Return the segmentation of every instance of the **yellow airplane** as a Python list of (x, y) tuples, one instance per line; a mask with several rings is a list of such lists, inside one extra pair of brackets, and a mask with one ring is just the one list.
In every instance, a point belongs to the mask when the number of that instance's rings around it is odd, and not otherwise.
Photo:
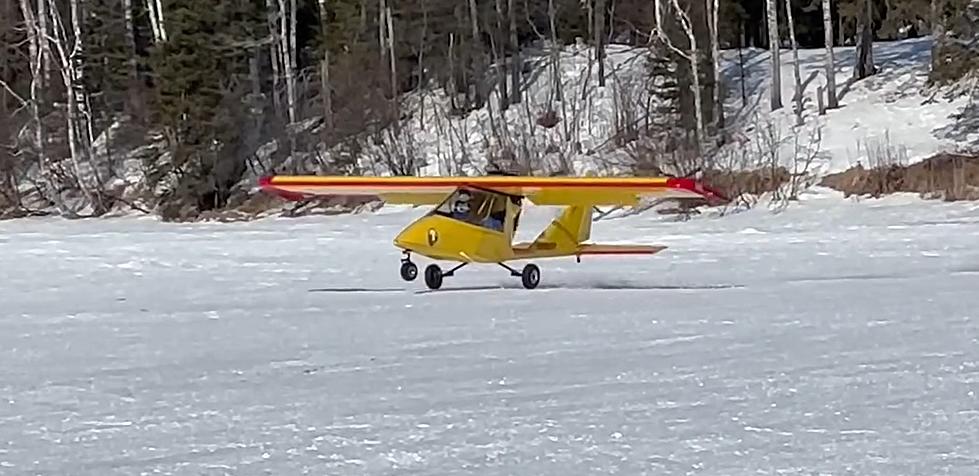
[[(432, 210), (403, 229), (394, 239), (394, 245), (402, 250), (400, 276), (408, 282), (417, 278), (418, 268), (411, 260), (411, 252), (433, 259), (460, 263), (446, 272), (434, 263), (425, 268), (424, 281), (431, 290), (440, 288), (444, 279), (469, 263), (488, 263), (500, 265), (522, 281), (524, 288), (535, 289), (540, 281), (540, 270), (535, 264), (528, 264), (519, 271), (505, 264), (514, 260), (575, 256), (580, 263), (581, 255), (650, 255), (662, 251), (666, 246), (597, 244), (585, 243), (590, 237), (593, 211), (596, 206), (636, 206), (645, 198), (694, 199), (713, 204), (727, 203), (727, 199), (699, 182), (685, 178), (541, 177), (495, 175), (476, 177), (359, 177), (337, 176), (271, 176), (260, 178), (261, 190), (292, 200), (331, 196), (370, 196), (390, 204), (432, 205)], [(518, 225), (524, 199), (543, 206), (564, 206), (564, 210), (530, 243), (512, 243)]]

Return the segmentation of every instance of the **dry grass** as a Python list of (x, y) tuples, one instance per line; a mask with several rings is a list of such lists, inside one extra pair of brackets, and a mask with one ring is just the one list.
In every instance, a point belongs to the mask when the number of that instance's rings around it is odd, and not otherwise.
[(913, 165), (886, 164), (868, 168), (859, 165), (840, 173), (827, 175), (820, 184), (843, 192), (845, 196), (864, 196), (879, 197), (897, 192), (917, 193), (930, 198), (940, 198), (947, 201), (970, 200), (979, 200), (979, 155), (967, 155), (942, 153)]

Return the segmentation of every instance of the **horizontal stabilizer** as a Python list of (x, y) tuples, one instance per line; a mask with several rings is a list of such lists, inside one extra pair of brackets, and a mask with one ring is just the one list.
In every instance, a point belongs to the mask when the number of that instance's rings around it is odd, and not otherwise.
[(579, 247), (578, 255), (640, 255), (655, 254), (666, 249), (666, 246), (652, 245), (623, 245), (601, 244), (584, 244)]
[(533, 243), (518, 243), (513, 246), (513, 252), (516, 259), (527, 259), (545, 257), (597, 255), (650, 255), (658, 253), (666, 249), (666, 246), (656, 245), (626, 245), (604, 244), (582, 244), (571, 249), (563, 248), (552, 242), (542, 241), (537, 241)]

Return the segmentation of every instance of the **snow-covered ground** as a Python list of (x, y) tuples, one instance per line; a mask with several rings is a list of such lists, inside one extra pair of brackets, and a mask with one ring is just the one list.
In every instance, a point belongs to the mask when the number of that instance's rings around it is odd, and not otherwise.
[[(904, 163), (918, 162), (942, 151), (957, 151), (960, 147), (979, 144), (979, 132), (966, 136), (951, 136), (945, 132), (955, 121), (954, 115), (970, 103), (968, 90), (946, 97), (947, 91), (938, 91), (926, 86), (930, 70), (932, 41), (930, 37), (898, 41), (874, 43), (873, 54), (878, 73), (863, 80), (854, 81), (855, 47), (839, 47), (834, 49), (836, 72), (835, 78), (840, 108), (828, 111), (825, 116), (818, 116), (817, 89), (826, 85), (825, 49), (799, 49), (799, 60), (804, 102), (804, 126), (795, 130), (794, 103), (795, 88), (791, 48), (781, 50), (781, 85), (783, 108), (774, 113), (770, 112), (771, 58), (767, 50), (751, 49), (742, 52), (745, 64), (745, 90), (748, 95), (748, 107), (742, 107), (740, 58), (737, 51), (724, 51), (724, 76), (731, 90), (727, 98), (726, 110), (734, 122), (742, 129), (752, 128), (769, 120), (778, 125), (786, 142), (784, 150), (787, 157), (793, 153), (792, 136), (798, 135), (807, 140), (817, 129), (821, 132), (816, 173), (838, 172), (860, 163), (866, 166), (874, 165), (868, 158), (867, 148), (887, 148)], [(740, 138), (752, 139), (753, 133), (746, 130)]]
[[(671, 247), (654, 257), (543, 260), (542, 288), (529, 291), (491, 265), (465, 269), (436, 293), (397, 277), (398, 254), (389, 241), (419, 210), (387, 208), (378, 213), (229, 224), (167, 224), (146, 218), (72, 222), (28, 219), (0, 223), (0, 474), (801, 474), (975, 474), (979, 453), (979, 207), (896, 196), (859, 204), (819, 190), (779, 215), (759, 209), (720, 218), (705, 215), (680, 223), (652, 213), (596, 222), (595, 240), (664, 243)], [(531, 237), (552, 210), (528, 211), (522, 235)]]

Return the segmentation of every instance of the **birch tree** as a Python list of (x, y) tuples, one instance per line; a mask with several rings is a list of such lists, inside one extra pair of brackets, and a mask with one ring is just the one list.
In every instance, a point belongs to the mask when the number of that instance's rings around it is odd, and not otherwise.
[(822, 0), (822, 7), (824, 31), (824, 39), (826, 52), (825, 63), (827, 109), (834, 109), (839, 107), (836, 91), (835, 66), (833, 35), (833, 25), (831, 11), (831, 0)]
[(42, 77), (42, 55), (41, 50), (46, 42), (33, 8), (29, 0), (20, 0), (22, 13), (28, 32), (27, 36), (31, 76), (30, 87), (30, 106), (31, 118), (34, 123), (33, 145), (37, 155), (38, 170), (42, 177), (46, 177), (48, 166), (46, 152), (46, 138), (44, 125), (40, 113), (40, 106), (42, 95), (41, 85)]
[(770, 106), (773, 111), (782, 108), (781, 81), (780, 47), (776, 0), (766, 0), (767, 12), (767, 27), (769, 39), (769, 47), (771, 58), (771, 99)]
[(685, 10), (681, 8), (677, 0), (669, 0), (670, 4), (678, 22), (690, 45), (689, 51), (685, 51), (675, 46), (668, 38), (663, 30), (663, 9), (662, 0), (655, 0), (654, 8), (656, 21), (654, 35), (668, 48), (682, 58), (688, 61), (691, 65), (692, 83), (695, 113), (696, 144), (702, 151), (706, 143), (705, 123), (703, 113), (703, 105), (699, 60), (699, 50), (696, 36), (689, 16)]
[[(94, 140), (88, 105), (88, 96), (84, 86), (84, 79), (81, 67), (82, 44), (80, 19), (81, 15), (81, 0), (71, 0), (69, 6), (73, 32), (72, 43), (69, 47), (69, 38), (59, 10), (56, 0), (49, 0), (48, 8), (54, 34), (48, 41), (53, 44), (67, 98), (67, 108), (65, 112), (67, 131), (66, 143), (68, 143), (72, 167), (81, 191), (97, 209), (101, 205), (97, 197), (97, 187), (101, 185), (97, 167), (91, 161), (91, 146)], [(91, 185), (86, 182), (82, 167), (83, 157), (88, 159), (95, 184)]]
[(156, 43), (167, 41), (167, 31), (165, 26), (162, 0), (146, 0), (146, 6), (153, 34), (154, 40)]
[(793, 69), (795, 92), (793, 98), (795, 106), (796, 122), (798, 126), (803, 124), (803, 108), (802, 101), (803, 95), (798, 52), (795, 32), (794, 19), (791, 6), (791, 0), (785, 0), (786, 15), (786, 19), (789, 29), (790, 44), (792, 49), (793, 59)]
[(296, 42), (295, 30), (296, 22), (296, 0), (291, 0), (287, 7), (286, 0), (278, 0), (279, 37), (278, 35), (280, 67), (284, 72), (286, 87), (286, 105), (289, 123), (294, 125), (297, 121), (296, 88), (295, 78), (296, 68), (295, 46)]

